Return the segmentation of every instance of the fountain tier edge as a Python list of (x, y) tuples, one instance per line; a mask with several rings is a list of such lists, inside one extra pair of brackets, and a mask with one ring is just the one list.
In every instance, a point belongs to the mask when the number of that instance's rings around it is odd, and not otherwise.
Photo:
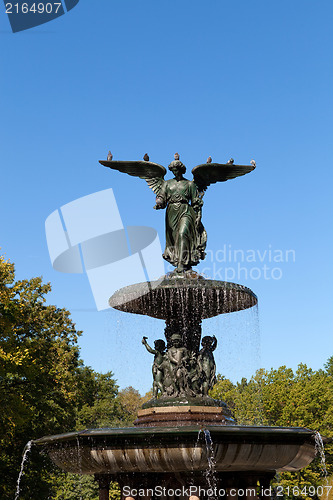
[[(53, 462), (67, 472), (86, 474), (106, 474), (114, 476), (124, 473), (169, 473), (202, 471), (207, 468), (207, 450), (203, 439), (200, 439), (200, 429), (197, 425), (192, 427), (152, 428), (107, 428), (74, 432), (35, 439), (34, 444), (45, 448)], [(249, 471), (260, 471), (264, 473), (279, 471), (296, 471), (310, 464), (315, 455), (314, 436), (313, 431), (303, 428), (236, 426), (206, 426), (205, 431), (209, 431), (213, 446), (215, 466), (216, 472)]]
[(145, 315), (160, 319), (176, 318), (183, 314), (187, 317), (189, 309), (200, 319), (210, 318), (222, 314), (244, 310), (252, 307), (258, 303), (257, 296), (247, 287), (233, 283), (206, 279), (192, 271), (192, 277), (178, 277), (174, 275), (164, 276), (157, 281), (145, 282), (128, 286), (116, 291), (109, 300), (110, 306), (121, 311)]

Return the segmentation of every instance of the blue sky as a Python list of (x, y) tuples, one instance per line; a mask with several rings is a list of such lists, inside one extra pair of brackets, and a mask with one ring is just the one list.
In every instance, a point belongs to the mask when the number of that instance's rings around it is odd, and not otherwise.
[[(250, 287), (259, 297), (260, 335), (254, 310), (204, 322), (204, 332), (215, 332), (220, 342), (216, 355), (218, 371), (236, 380), (260, 366), (267, 368), (285, 365), (295, 368), (301, 361), (318, 370), (333, 353), (331, 314), (332, 249), (332, 133), (333, 111), (332, 23), (333, 7), (331, 0), (284, 0), (186, 1), (83, 0), (69, 13), (43, 26), (13, 34), (3, 9), (0, 14), (1, 120), (1, 251), (15, 263), (18, 279), (40, 275), (54, 286), (48, 301), (69, 309), (78, 328), (85, 332), (79, 341), (84, 362), (99, 371), (112, 370), (122, 388), (131, 384), (143, 392), (150, 390), (152, 357), (140, 346), (143, 333), (152, 341), (162, 336), (163, 324), (158, 320), (136, 317), (109, 310), (97, 312), (86, 275), (63, 274), (52, 269), (46, 243), (44, 225), (47, 216), (61, 206), (83, 196), (112, 187), (124, 225), (146, 225), (155, 228), (164, 244), (164, 214), (152, 210), (155, 198), (143, 181), (113, 172), (97, 164), (111, 149), (115, 159), (141, 159), (146, 151), (152, 160), (167, 166), (177, 150), (188, 169), (187, 178), (191, 178), (191, 169), (211, 155), (214, 161), (225, 162), (232, 156), (236, 163), (247, 164), (254, 157), (258, 168), (248, 176), (210, 187), (205, 196), (203, 221), (208, 233), (208, 249), (212, 257), (198, 267), (212, 277), (222, 266), (234, 269), (243, 262), (220, 263), (216, 258), (224, 248), (267, 253), (261, 263), (259, 255), (235, 281)], [(278, 263), (267, 260), (269, 250), (284, 256), (291, 249), (296, 258)], [(265, 263), (281, 279), (263, 277), (262, 267)], [(120, 350), (126, 351), (126, 360), (120, 360)], [(251, 273), (254, 266), (262, 271)]]

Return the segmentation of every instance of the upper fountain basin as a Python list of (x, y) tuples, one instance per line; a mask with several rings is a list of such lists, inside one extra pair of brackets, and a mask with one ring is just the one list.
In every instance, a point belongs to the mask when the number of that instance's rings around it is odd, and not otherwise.
[(140, 283), (125, 287), (115, 292), (109, 300), (110, 306), (121, 311), (151, 316), (155, 318), (165, 319), (188, 316), (189, 312), (198, 319), (210, 318), (220, 314), (238, 311), (250, 308), (257, 304), (257, 297), (248, 287), (228, 282), (206, 279), (193, 272), (194, 277), (178, 276), (173, 273), (169, 276), (164, 276), (156, 281)]

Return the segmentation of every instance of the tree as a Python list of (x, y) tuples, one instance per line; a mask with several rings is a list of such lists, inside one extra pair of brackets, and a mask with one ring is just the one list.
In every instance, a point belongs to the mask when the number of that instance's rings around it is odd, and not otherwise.
[[(329, 438), (333, 436), (333, 378), (332, 373), (333, 357), (328, 360), (325, 371), (321, 370), (314, 371), (301, 363), (295, 373), (285, 366), (268, 371), (260, 369), (249, 381), (245, 379), (234, 385), (227, 379), (219, 375), (217, 383), (211, 392), (212, 397), (225, 400), (231, 409), (238, 423), (241, 424), (295, 427), (306, 427), (319, 432), (324, 436)], [(323, 483), (323, 466), (319, 456), (307, 467), (296, 473), (283, 473), (279, 475), (279, 485), (289, 486), (291, 493), (293, 486), (297, 486), (305, 492), (311, 486), (317, 487)], [(331, 443), (325, 446), (326, 458), (326, 467), (329, 475), (333, 474), (333, 451)], [(306, 494), (299, 494), (299, 498), (307, 498)]]
[[(0, 458), (0, 500), (12, 500), (20, 467), (23, 449), (28, 441), (47, 435), (88, 428), (132, 425), (138, 408), (143, 401), (138, 391), (130, 387), (118, 393), (118, 386), (111, 371), (105, 374), (97, 373), (89, 367), (85, 367), (79, 357), (77, 340), (81, 332), (77, 332), (68, 311), (46, 304), (46, 296), (51, 290), (50, 284), (43, 284), (40, 277), (16, 282), (14, 264), (0, 257)], [(43, 498), (67, 500), (77, 497), (77, 486), (84, 500), (93, 500), (98, 497), (97, 486), (93, 478), (63, 473), (51, 463), (48, 457), (33, 447), (29, 454), (22, 483), (20, 499)], [(111, 489), (113, 499), (120, 498), (119, 488), (114, 482)]]
[[(78, 414), (76, 424), (77, 429), (87, 428), (112, 427), (132, 425), (136, 417), (137, 411), (142, 403), (142, 399), (138, 391), (131, 387), (126, 388), (118, 393), (118, 387), (111, 371), (105, 374), (101, 374), (94, 372), (90, 367), (83, 367), (78, 375), (79, 381), (79, 393)], [(81, 497), (87, 500), (98, 500), (98, 486), (93, 476), (81, 476), (78, 474), (67, 474), (63, 473), (60, 480), (55, 478), (53, 485), (53, 494), (52, 499), (57, 500), (77, 500), (79, 491)], [(120, 500), (121, 495), (119, 487), (116, 482), (112, 482), (110, 486), (110, 498), (113, 500)]]
[[(76, 378), (80, 364), (77, 343), (78, 334), (67, 310), (46, 304), (46, 295), (51, 289), (50, 284), (43, 284), (41, 278), (34, 278), (29, 280), (15, 281), (15, 272), (13, 264), (0, 257), (0, 402), (1, 406), (0, 419), (0, 475), (2, 479), (0, 486), (0, 499), (12, 499), (20, 466), (22, 451), (27, 441), (46, 435), (70, 430), (75, 422), (78, 384)], [(46, 498), (49, 487), (48, 483), (47, 460), (38, 453), (32, 451), (24, 482), (24, 489), (20, 498)]]
[(141, 407), (143, 402), (140, 393), (135, 389), (131, 386), (119, 391), (118, 400), (121, 406), (122, 411), (121, 426), (133, 426), (135, 419), (136, 421), (138, 411)]
[(100, 374), (88, 367), (84, 367), (80, 372), (78, 376), (79, 394), (78, 405), (77, 410), (76, 429), (79, 430), (86, 428), (111, 427), (117, 425), (121, 420), (123, 415), (121, 405), (118, 399), (118, 386), (114, 380), (112, 371), (105, 374)]

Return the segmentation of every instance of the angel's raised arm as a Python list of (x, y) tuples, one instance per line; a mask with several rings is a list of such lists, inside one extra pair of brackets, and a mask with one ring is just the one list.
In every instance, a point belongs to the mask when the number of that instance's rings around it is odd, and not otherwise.
[(144, 179), (156, 195), (156, 209), (163, 208), (165, 207), (165, 199), (164, 192), (165, 182), (164, 177), (166, 173), (166, 169), (161, 165), (147, 161), (98, 161), (102, 165), (126, 174)]

